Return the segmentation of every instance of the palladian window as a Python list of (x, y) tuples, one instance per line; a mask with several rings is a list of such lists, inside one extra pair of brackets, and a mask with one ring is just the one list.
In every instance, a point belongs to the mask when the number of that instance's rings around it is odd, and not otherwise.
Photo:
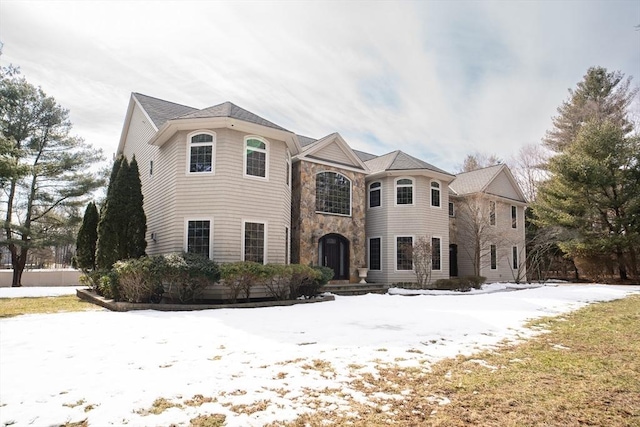
[(343, 175), (335, 172), (321, 172), (316, 175), (316, 212), (344, 215), (351, 215), (351, 181)]

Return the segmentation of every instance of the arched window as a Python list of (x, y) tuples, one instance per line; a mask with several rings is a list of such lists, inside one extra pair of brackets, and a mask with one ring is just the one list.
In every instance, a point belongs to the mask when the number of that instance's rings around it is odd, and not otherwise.
[(369, 185), (369, 208), (381, 206), (381, 182), (374, 182)]
[(334, 172), (321, 172), (316, 175), (316, 212), (344, 215), (351, 215), (351, 181), (344, 175)]
[(406, 178), (396, 180), (396, 205), (413, 205), (413, 180)]
[(245, 154), (244, 158), (245, 168), (245, 176), (257, 177), (262, 178), (267, 178), (268, 164), (268, 146), (266, 141), (258, 137), (247, 137), (245, 140)]
[(215, 160), (214, 156), (215, 134), (207, 132), (199, 132), (201, 131), (188, 135), (187, 151), (188, 171), (190, 173), (210, 173), (214, 172), (214, 166)]
[(435, 207), (439, 207), (441, 206), (440, 197), (440, 185), (439, 183), (435, 181), (431, 181), (431, 206)]

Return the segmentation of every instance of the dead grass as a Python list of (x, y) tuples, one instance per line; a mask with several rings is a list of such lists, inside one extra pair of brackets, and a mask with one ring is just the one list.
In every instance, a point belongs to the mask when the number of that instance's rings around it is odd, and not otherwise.
[(157, 415), (173, 407), (182, 408), (182, 405), (170, 401), (170, 400), (160, 397), (162, 398), (158, 398), (153, 402), (151, 407), (147, 409), (140, 409), (135, 412), (140, 415), (145, 416), (152, 414)]
[(370, 426), (394, 425), (407, 426), (419, 425), (438, 426), (640, 426), (640, 303), (640, 296), (632, 296), (622, 300), (592, 305), (560, 318), (546, 318), (531, 323), (531, 327), (550, 331), (519, 345), (505, 345), (497, 351), (487, 351), (467, 357), (443, 360), (426, 369), (378, 366), (379, 376), (365, 374), (350, 384), (351, 388), (376, 397), (369, 398), (369, 404), (349, 400), (350, 410), (332, 413), (316, 412), (302, 416), (287, 426), (320, 426), (329, 421), (337, 425)]
[(190, 420), (190, 427), (221, 427), (225, 425), (226, 416), (221, 414), (210, 414), (208, 415), (202, 415), (197, 417)]
[(102, 308), (82, 300), (74, 295), (64, 295), (66, 296), (50, 297), (26, 298), (0, 298), (0, 318), (4, 318), (27, 314), (53, 313), (62, 312), (68, 312), (92, 310), (101, 310)]

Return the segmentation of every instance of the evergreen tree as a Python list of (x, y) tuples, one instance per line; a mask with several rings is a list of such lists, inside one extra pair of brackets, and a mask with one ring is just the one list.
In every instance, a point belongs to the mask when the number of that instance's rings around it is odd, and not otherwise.
[(625, 124), (618, 121), (593, 119), (582, 126), (576, 137), (564, 152), (551, 158), (548, 165), (551, 177), (541, 185), (534, 208), (540, 225), (559, 226), (569, 231), (569, 237), (558, 243), (560, 248), (571, 256), (600, 257), (604, 259), (614, 257), (622, 280), (626, 279), (629, 266), (633, 274), (637, 274), (636, 248), (640, 247), (640, 206), (638, 200), (640, 193), (640, 140), (637, 136), (628, 136)]
[(123, 251), (120, 247), (120, 243), (123, 237), (122, 227), (126, 224), (126, 216), (124, 211), (125, 205), (119, 187), (118, 177), (121, 175), (123, 169), (128, 168), (128, 162), (124, 156), (119, 156), (114, 162), (108, 187), (107, 196), (100, 212), (100, 219), (98, 227), (98, 237), (96, 261), (98, 268), (105, 269), (110, 269), (115, 262), (122, 259)]
[(638, 89), (630, 89), (631, 77), (624, 79), (624, 74), (619, 71), (609, 72), (604, 67), (591, 67), (575, 90), (569, 89), (569, 98), (558, 107), (558, 116), (553, 118), (553, 129), (549, 130), (543, 140), (545, 146), (555, 152), (562, 152), (575, 140), (583, 124), (591, 120), (603, 121), (608, 120), (621, 129), (626, 134), (632, 130), (632, 125), (627, 116), (629, 106), (638, 92)]
[(146, 217), (143, 207), (143, 195), (142, 193), (138, 165), (134, 155), (127, 170), (127, 180), (126, 178), (128, 196), (127, 207), (127, 218), (128, 222), (127, 239), (127, 256), (130, 258), (137, 258), (146, 255)]
[(76, 254), (73, 261), (74, 267), (84, 270), (94, 270), (96, 266), (96, 250), (98, 235), (97, 231), (99, 219), (98, 211), (94, 203), (90, 202), (87, 207), (84, 214), (83, 221), (78, 233), (76, 243)]

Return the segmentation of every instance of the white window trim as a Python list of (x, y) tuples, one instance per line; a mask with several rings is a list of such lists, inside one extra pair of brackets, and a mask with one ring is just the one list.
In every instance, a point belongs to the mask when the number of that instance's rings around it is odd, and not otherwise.
[[(443, 187), (442, 183), (439, 181), (434, 179), (430, 179), (429, 182), (429, 203), (431, 208), (442, 209), (443, 201), (443, 190), (442, 192)], [(435, 188), (431, 185), (436, 182), (439, 186), (437, 189), (439, 193), (439, 206), (435, 206), (433, 205), (432, 194), (432, 190)]]
[(414, 264), (412, 261), (412, 269), (408, 270), (398, 270), (397, 260), (398, 250), (398, 245), (397, 238), (400, 237), (411, 237), (412, 241), (412, 247), (415, 243), (415, 236), (413, 235), (394, 235), (394, 261), (393, 259), (394, 267), (394, 271), (402, 273), (403, 272), (414, 272), (415, 270)]
[(184, 231), (183, 248), (184, 252), (188, 252), (188, 226), (190, 221), (210, 221), (209, 251), (209, 259), (213, 260), (213, 255), (214, 233), (214, 217), (185, 217), (184, 222)]
[[(262, 137), (257, 135), (247, 135), (244, 137), (243, 148), (243, 177), (245, 178), (258, 180), (263, 181), (268, 181), (269, 179), (270, 144), (269, 141)], [(251, 139), (255, 139), (265, 144), (265, 149), (258, 149), (251, 147), (251, 149), (256, 151), (265, 153), (265, 175), (264, 177), (252, 175), (247, 174), (247, 142)]]
[[(383, 186), (381, 181), (373, 181), (375, 182), (370, 182), (367, 186), (368, 191), (367, 196), (368, 194), (367, 205), (367, 209), (378, 209), (383, 207), (383, 205), (382, 190)], [(379, 191), (380, 193), (380, 204), (381, 205), (372, 207), (370, 206), (371, 200), (371, 193), (374, 191)], [(376, 183), (380, 184), (380, 186), (372, 190), (371, 185)]]
[(242, 219), (241, 236), (241, 257), (242, 261), (245, 261), (245, 223), (259, 223), (264, 225), (264, 237), (263, 260), (263, 265), (268, 263), (267, 257), (268, 251), (268, 222), (263, 220), (253, 219)]
[[(412, 177), (405, 176), (403, 177), (399, 177), (394, 180), (394, 206), (401, 207), (409, 207), (414, 206), (416, 202), (417, 188), (417, 180)], [(412, 204), (398, 204), (397, 193), (398, 195), (398, 180), (408, 179), (412, 181), (411, 188), (412, 186)], [(408, 184), (402, 184), (401, 187), (408, 187)], [(401, 237), (410, 237), (408, 236), (398, 236)], [(405, 270), (400, 270), (403, 271)]]
[[(322, 170), (315, 173), (316, 179), (319, 174), (328, 172), (343, 176), (348, 182), (349, 180), (350, 188), (349, 213), (350, 214), (344, 214), (327, 212), (315, 210), (315, 213), (320, 214), (327, 215), (331, 215), (345, 217), (351, 217), (353, 209), (353, 181), (346, 175), (340, 172), (333, 170)], [(314, 182), (315, 187), (313, 188), (315, 193), (317, 186)], [(317, 196), (317, 192), (315, 195)]]
[(443, 257), (443, 248), (442, 250), (443, 243), (443, 239), (441, 236), (435, 235), (430, 237), (432, 238), (430, 239), (439, 239), (440, 261), (440, 268), (438, 269), (434, 269), (433, 266), (433, 262), (431, 266), (432, 271), (443, 271), (443, 266), (444, 262)]
[[(513, 258), (514, 250), (515, 248), (516, 258), (516, 259), (511, 259), (511, 269), (513, 270), (517, 270), (519, 269), (520, 261), (519, 257), (520, 259), (519, 249), (517, 245), (515, 245), (511, 247), (512, 253), (512, 258)], [(516, 266), (515, 268), (514, 266), (514, 261), (516, 261), (518, 262), (515, 262)]]
[[(495, 271), (498, 270), (499, 263), (498, 250), (498, 246), (495, 244), (490, 244), (489, 247), (489, 268), (491, 271)], [(495, 265), (495, 269), (491, 264), (491, 248), (492, 246), (495, 247), (495, 251), (496, 257), (495, 255), (496, 260)]]
[[(448, 204), (448, 209), (449, 217), (451, 218), (455, 218), (456, 216), (456, 211), (455, 202), (449, 201)], [(449, 214), (449, 212), (449, 205), (451, 205), (451, 209)]]
[[(288, 176), (289, 178), (287, 184), (288, 187), (291, 191), (292, 185), (292, 162), (290, 150), (286, 149), (286, 165), (288, 172)], [(245, 172), (246, 170), (246, 165), (245, 167)]]
[[(372, 236), (367, 239), (367, 266), (370, 271), (381, 271), (383, 270), (382, 266), (383, 264), (382, 259), (383, 249), (383, 240), (382, 236)], [(370, 241), (373, 239), (379, 239), (380, 241), (380, 269), (372, 269), (371, 266), (371, 262)], [(407, 236), (400, 236), (403, 237), (409, 237)], [(401, 270), (404, 271), (406, 270)]]
[[(185, 172), (187, 176), (215, 175), (216, 151), (216, 146), (217, 136), (215, 132), (210, 130), (198, 130), (188, 133), (186, 140), (186, 167)], [(197, 172), (190, 172), (191, 152), (191, 147), (204, 146), (209, 146), (209, 144), (212, 148), (212, 160), (211, 171)], [(211, 135), (213, 139), (213, 142), (199, 143), (191, 143), (191, 138), (200, 134), (204, 134)]]
[[(511, 205), (510, 212), (509, 212), (511, 219), (511, 227), (509, 227), (513, 230), (517, 230), (518, 228), (519, 221), (518, 218), (518, 207), (515, 205)], [(516, 227), (513, 227), (513, 219), (514, 221), (513, 210), (515, 207), (515, 217)]]
[[(499, 207), (497, 201), (493, 200), (489, 200), (489, 207), (488, 211), (489, 219), (489, 226), (493, 227), (497, 227), (498, 225), (498, 209)], [(491, 224), (491, 206), (492, 202), (494, 207), (493, 211), (494, 215), (494, 224)]]

